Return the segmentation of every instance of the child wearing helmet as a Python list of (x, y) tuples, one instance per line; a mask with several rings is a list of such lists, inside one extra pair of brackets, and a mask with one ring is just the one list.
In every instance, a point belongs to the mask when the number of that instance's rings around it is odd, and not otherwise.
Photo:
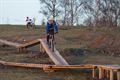
[(55, 18), (50, 17), (47, 23), (46, 28), (47, 39), (47, 43), (49, 43), (49, 37), (50, 33), (52, 35), (54, 35), (54, 33), (58, 33), (58, 27), (54, 19)]

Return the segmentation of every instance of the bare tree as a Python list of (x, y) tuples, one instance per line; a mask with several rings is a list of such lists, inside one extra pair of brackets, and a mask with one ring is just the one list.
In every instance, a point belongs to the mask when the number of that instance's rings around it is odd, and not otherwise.
[[(109, 26), (107, 27), (117, 26), (118, 24), (118, 22), (120, 14), (120, 0), (89, 0), (85, 3), (87, 4), (84, 4), (84, 8), (86, 13), (87, 13), (87, 15), (92, 17), (94, 27), (95, 26)], [(88, 18), (89, 20), (89, 17)]]
[(62, 17), (62, 21), (63, 25), (69, 25), (69, 23), (67, 23), (68, 17), (68, 12), (69, 8), (68, 10), (69, 6), (69, 0), (59, 0), (60, 2), (61, 12), (60, 17)]
[(119, 23), (120, 25), (120, 0), (39, 0), (40, 2), (41, 4), (42, 2), (43, 8), (41, 8), (40, 12), (46, 16), (48, 18), (51, 14), (54, 17), (59, 17), (56, 19), (61, 20), (60, 16), (64, 17), (62, 19), (63, 25), (68, 25), (73, 26), (75, 24), (79, 24), (80, 16), (82, 16), (86, 14), (88, 16), (85, 20), (88, 25), (89, 22), (89, 25), (98, 26), (108, 26), (106, 27), (118, 26)]
[[(100, 0), (86, 0), (86, 3), (84, 4), (83, 9), (84, 9), (84, 12), (88, 16), (88, 21), (90, 21), (91, 24), (94, 26), (98, 26), (99, 25), (99, 19), (101, 15), (101, 12), (99, 11), (100, 2), (99, 2)], [(90, 19), (93, 21), (90, 21)], [(92, 24), (91, 22), (93, 22)], [(89, 18), (91, 18), (89, 19)]]
[(120, 14), (120, 0), (103, 0), (99, 3), (101, 3), (100, 10), (103, 14), (104, 17), (106, 17), (106, 22), (108, 25), (106, 26), (117, 26), (118, 25), (118, 21)]
[(58, 16), (60, 12), (59, 8), (58, 10), (59, 0), (39, 0), (42, 5), (41, 10), (40, 8), (40, 13), (41, 13), (47, 17), (48, 19), (52, 14), (53, 18), (54, 18)]
[(72, 26), (75, 24), (76, 24), (80, 23), (78, 22), (80, 14), (81, 9), (82, 7), (81, 8), (82, 4), (86, 1), (84, 0), (60, 0), (60, 4), (62, 5), (60, 5), (62, 9), (62, 15), (64, 12), (64, 21), (63, 19), (64, 24), (68, 24)]

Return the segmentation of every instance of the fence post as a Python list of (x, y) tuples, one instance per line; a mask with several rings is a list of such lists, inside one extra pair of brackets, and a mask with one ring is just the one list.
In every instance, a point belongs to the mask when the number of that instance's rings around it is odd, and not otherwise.
[(110, 80), (114, 80), (114, 74), (113, 70), (110, 70)]
[(117, 80), (120, 80), (120, 71), (118, 71), (117, 74)]

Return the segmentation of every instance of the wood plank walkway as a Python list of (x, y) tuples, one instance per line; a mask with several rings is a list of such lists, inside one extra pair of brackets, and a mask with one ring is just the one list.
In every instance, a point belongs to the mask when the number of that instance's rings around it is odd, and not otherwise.
[(109, 70), (120, 71), (120, 65), (97, 65), (98, 67), (104, 69)]
[(77, 68), (84, 69), (86, 68), (91, 69), (96, 68), (96, 66), (90, 64), (88, 65), (89, 64), (77, 65), (58, 65), (44, 64), (40, 64), (26, 63), (22, 63), (10, 62), (0, 61), (0, 65), (1, 64), (5, 66), (9, 66), (18, 67), (30, 68), (34, 68), (45, 69), (53, 70), (51, 69), (79, 69)]
[[(104, 79), (102, 78), (108, 77), (109, 79), (110, 80), (115, 80), (115, 76), (116, 74), (117, 79), (118, 80), (120, 80), (120, 65), (95, 65), (91, 64), (75, 65), (69, 65), (67, 62), (60, 54), (55, 48), (55, 51), (53, 52), (51, 51), (46, 43), (46, 40), (44, 39), (40, 39), (34, 40), (30, 42), (23, 44), (15, 43), (5, 40), (0, 39), (0, 42), (4, 44), (18, 48), (26, 48), (39, 44), (41, 44), (43, 49), (44, 49), (50, 58), (55, 64), (56, 65), (43, 64), (39, 64), (23, 63), (18, 63), (10, 62), (0, 61), (0, 64), (7, 66), (21, 67), (30, 68), (40, 68), (44, 70), (52, 70), (56, 69), (54, 70), (61, 69), (78, 69), (78, 68), (82, 69), (80, 68), (85, 69), (92, 69), (92, 77), (94, 78), (98, 77), (96, 75), (96, 69), (100, 70), (99, 71), (99, 79)], [(115, 74), (113, 73), (117, 73)]]
[(30, 68), (42, 68), (40, 69), (44, 68), (47, 68), (51, 65), (43, 64), (37, 64), (25, 63), (20, 63), (10, 62), (0, 61), (0, 65), (1, 64), (5, 66), (10, 66), (17, 67)]
[(18, 47), (22, 48), (26, 48), (34, 46), (41, 43), (40, 42), (37, 38), (36, 40), (31, 41), (24, 44), (22, 44)]
[(117, 78), (117, 80), (120, 80), (120, 65), (96, 65), (99, 70), (99, 79), (103, 79), (105, 76), (109, 78), (110, 80), (114, 80), (115, 78), (115, 74)]
[(2, 43), (6, 45), (12, 46), (18, 48), (20, 45), (21, 47), (21, 44), (13, 42), (12, 42), (5, 40), (0, 39), (0, 43)]
[(46, 43), (46, 40), (44, 39), (39, 39), (39, 40), (41, 43), (46, 52), (54, 63), (56, 64), (54, 65), (69, 65), (65, 59), (61, 56), (59, 52), (55, 49), (54, 52), (51, 51)]
[(12, 46), (18, 48), (26, 48), (31, 47), (35, 45), (40, 44), (40, 41), (38, 39), (28, 42), (24, 44), (17, 43), (5, 40), (0, 39), (0, 43), (2, 43), (6, 45)]

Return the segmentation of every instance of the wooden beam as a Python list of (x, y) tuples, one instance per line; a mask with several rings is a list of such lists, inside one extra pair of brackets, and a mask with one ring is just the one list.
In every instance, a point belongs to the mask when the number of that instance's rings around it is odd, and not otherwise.
[(86, 69), (87, 68), (88, 69), (92, 69), (96, 67), (92, 65), (60, 65), (62, 66), (58, 65), (54, 65), (42, 64), (38, 64), (24, 63), (20, 63), (10, 62), (0, 61), (0, 64), (7, 66), (21, 67), (28, 68), (43, 68), (43, 70), (52, 70), (65, 69), (78, 69), (78, 68), (82, 69)]
[(120, 71), (117, 71), (117, 80), (120, 80)]
[(61, 56), (59, 52), (55, 49), (54, 52), (51, 51), (46, 43), (46, 40), (44, 39), (39, 39), (39, 40), (41, 43), (44, 49), (53, 62), (57, 65), (69, 65), (65, 59)]
[(103, 79), (104, 71), (102, 68), (99, 68), (99, 79)]
[(103, 69), (103, 78), (106, 78), (106, 71), (107, 70)]
[(91, 65), (54, 65), (50, 67), (53, 69), (92, 69), (96, 67), (92, 65)]
[(106, 76), (108, 79), (110, 74), (109, 70), (106, 70)]
[(106, 70), (111, 70), (111, 69), (115, 71), (119, 71), (120, 69), (120, 65), (98, 65), (101, 67)]
[(18, 48), (20, 45), (21, 47), (21, 44), (12, 42), (5, 40), (0, 39), (0, 43), (1, 43), (11, 46)]
[(40, 44), (40, 41), (37, 39), (30, 42), (24, 43), (26, 44), (21, 44), (9, 41), (0, 39), (0, 42), (4, 44), (18, 48), (25, 48), (30, 47), (35, 45)]
[(92, 77), (95, 78), (96, 78), (96, 68), (93, 68), (92, 73)]
[(114, 74), (113, 70), (110, 70), (110, 80), (114, 80)]
[(22, 48), (27, 48), (35, 45), (40, 44), (40, 42), (37, 38), (37, 40), (34, 40), (21, 45), (21, 46), (18, 47)]
[(0, 61), (0, 65), (1, 64), (5, 66), (11, 66), (15, 67), (19, 67), (23, 68), (21, 67), (26, 68), (42, 68), (40, 69), (45, 68), (49, 68), (50, 66), (51, 65), (43, 64), (36, 64), (24, 63), (20, 63), (10, 62)]
[(41, 46), (39, 48), (41, 53), (42, 51), (42, 47), (41, 42), (39, 46)]

